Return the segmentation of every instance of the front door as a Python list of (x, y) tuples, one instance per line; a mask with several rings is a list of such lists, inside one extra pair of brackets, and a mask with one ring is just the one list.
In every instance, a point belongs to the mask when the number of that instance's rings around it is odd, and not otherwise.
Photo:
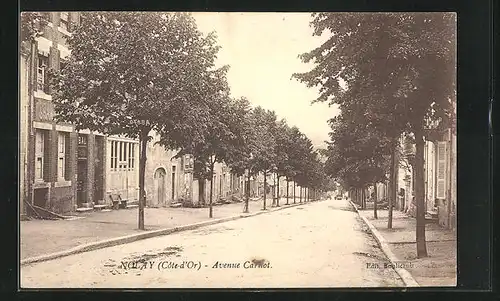
[(88, 135), (79, 134), (78, 137), (77, 165), (77, 206), (80, 207), (82, 203), (88, 203), (87, 196), (87, 177), (88, 163), (87, 158), (88, 152), (87, 145), (88, 147), (87, 140)]
[(171, 194), (172, 192), (171, 197), (171, 199), (174, 200), (175, 198), (175, 188), (176, 184), (175, 186), (176, 180), (176, 168), (174, 165), (172, 168), (172, 181)]
[(166, 205), (165, 202), (165, 178), (166, 174), (164, 169), (160, 167), (155, 173), (155, 178), (157, 190), (156, 193), (157, 205), (162, 206)]

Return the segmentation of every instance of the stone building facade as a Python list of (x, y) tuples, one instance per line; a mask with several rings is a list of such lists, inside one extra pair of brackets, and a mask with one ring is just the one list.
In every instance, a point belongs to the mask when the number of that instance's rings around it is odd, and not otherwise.
[[(431, 139), (425, 141), (424, 150), (424, 184), (425, 212), (431, 216), (437, 216), (438, 222), (441, 226), (454, 229), (456, 226), (456, 179), (457, 175), (456, 164), (456, 136), (450, 128), (446, 132)], [(413, 164), (407, 164), (407, 159), (401, 158), (400, 166), (398, 176), (398, 188), (399, 196), (397, 208), (407, 212), (412, 216), (416, 216), (416, 209), (414, 199), (415, 194), (414, 189), (415, 185), (414, 168)], [(416, 154), (414, 145), (404, 151), (405, 157), (412, 157)]]
[(146, 157), (147, 156), (145, 175), (146, 201), (147, 207), (167, 207), (173, 202), (186, 195), (184, 169), (181, 158), (175, 160), (174, 157), (178, 151), (167, 150), (162, 146), (157, 144), (160, 136), (152, 130), (149, 134), (153, 139), (147, 143)]
[(66, 39), (74, 27), (79, 25), (80, 19), (80, 14), (76, 12), (49, 12), (43, 13), (49, 22), (43, 30), (43, 34), (31, 45), (24, 45), (20, 67), (20, 110), (21, 128), (20, 135), (22, 160), (21, 187), (21, 214), (26, 214), (29, 206), (33, 205), (60, 213), (73, 211), (79, 206), (92, 202), (101, 197), (100, 193), (105, 181), (105, 175), (102, 171), (103, 161), (104, 137), (96, 133), (82, 131), (78, 133), (71, 124), (63, 123), (55, 123), (54, 118), (54, 108), (48, 78), (48, 69), (59, 70), (70, 53), (67, 47)]

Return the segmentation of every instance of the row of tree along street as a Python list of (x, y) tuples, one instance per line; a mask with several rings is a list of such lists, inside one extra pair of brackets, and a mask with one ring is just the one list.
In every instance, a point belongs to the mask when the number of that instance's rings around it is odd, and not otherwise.
[[(276, 114), (260, 107), (252, 108), (247, 98), (235, 99), (231, 97), (226, 75), (229, 66), (216, 68), (215, 61), (219, 48), (214, 32), (205, 36), (198, 30), (194, 19), (189, 13), (133, 12), (82, 12), (82, 22), (67, 40), (71, 53), (61, 70), (51, 72), (51, 85), (57, 120), (74, 124), (77, 130), (88, 129), (110, 135), (121, 135), (140, 140), (139, 171), (139, 228), (144, 230), (145, 182), (146, 146), (150, 138), (149, 133), (153, 130), (161, 135), (160, 144), (167, 148), (180, 150), (177, 155), (192, 154), (195, 160), (195, 177), (202, 181), (213, 178), (215, 162), (223, 162), (231, 168), (232, 172), (248, 178), (263, 172), (265, 181), (270, 173), (313, 191), (321, 190), (328, 182), (324, 169), (309, 139), (295, 127), (291, 127), (283, 120), (277, 120)], [(41, 15), (36, 13), (25, 13), (22, 20), (23, 38), (27, 40), (32, 39), (40, 29)], [(213, 217), (212, 204), (213, 184), (210, 180), (209, 216)], [(248, 189), (245, 206), (248, 211)]]
[[(319, 85), (321, 94), (315, 101), (338, 105), (342, 113), (331, 120), (331, 140), (327, 152), (327, 173), (342, 182), (346, 189), (360, 189), (388, 179), (392, 183), (389, 204), (389, 218), (388, 227), (392, 228), (392, 203), (396, 198), (396, 183), (394, 183), (397, 161), (395, 157), (398, 141), (403, 135), (407, 142), (417, 145), (414, 161), (415, 171), (415, 198), (417, 210), (416, 240), (418, 258), (427, 256), (425, 233), (424, 188), (423, 162), (424, 158), (424, 142), (447, 128), (454, 128), (455, 114), (452, 108), (455, 101), (456, 22), (454, 13), (384, 13), (370, 14), (348, 13), (315, 13), (313, 18), (314, 35), (321, 35), (326, 29), (332, 36), (319, 47), (301, 56), (303, 62), (312, 62), (316, 64), (312, 71), (293, 75), (299, 80), (311, 87)], [(340, 78), (346, 82), (345, 86), (339, 83)], [(376, 218), (376, 199), (374, 213)]]

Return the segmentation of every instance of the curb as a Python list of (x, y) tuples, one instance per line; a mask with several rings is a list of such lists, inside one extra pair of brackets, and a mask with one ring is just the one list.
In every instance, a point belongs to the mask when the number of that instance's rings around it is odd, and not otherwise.
[(397, 274), (401, 277), (406, 287), (421, 287), (418, 283), (408, 271), (404, 268), (396, 266), (396, 263), (400, 261), (394, 254), (391, 250), (387, 242), (379, 232), (364, 216), (360, 215), (356, 205), (350, 200), (348, 201), (354, 209), (358, 215), (369, 228), (374, 237), (382, 250), (385, 254), (389, 260)]
[(185, 225), (175, 227), (156, 230), (109, 239), (86, 244), (80, 245), (70, 249), (58, 252), (27, 258), (20, 261), (20, 266), (51, 260), (76, 254), (95, 250), (133, 242), (154, 237), (172, 234), (172, 233), (196, 229), (202, 227), (226, 222), (272, 212), (307, 204), (318, 202), (317, 200), (313, 202), (301, 203), (285, 205), (279, 207), (272, 210), (262, 210), (255, 212), (246, 214), (244, 213), (234, 216), (211, 220)]

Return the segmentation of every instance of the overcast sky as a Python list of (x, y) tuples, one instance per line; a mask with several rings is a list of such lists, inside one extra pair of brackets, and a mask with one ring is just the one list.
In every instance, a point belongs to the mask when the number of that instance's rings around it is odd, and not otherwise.
[(255, 106), (259, 105), (267, 109), (274, 110), (280, 118), (285, 118), (290, 126), (295, 125), (312, 140), (314, 145), (323, 145), (323, 141), (328, 139), (329, 126), (326, 121), (338, 113), (338, 110), (323, 103), (310, 104), (317, 97), (318, 89), (310, 89), (290, 76), (295, 72), (303, 72), (311, 69), (311, 65), (303, 64), (297, 56), (318, 46), (324, 41), (326, 37), (312, 37), (312, 28), (308, 27), (311, 18), (309, 13), (193, 13), (200, 30), (205, 33), (216, 31), (219, 43), (222, 48), (219, 53), (218, 60), (219, 65), (227, 64), (231, 66), (227, 76), (233, 97), (246, 96)]

